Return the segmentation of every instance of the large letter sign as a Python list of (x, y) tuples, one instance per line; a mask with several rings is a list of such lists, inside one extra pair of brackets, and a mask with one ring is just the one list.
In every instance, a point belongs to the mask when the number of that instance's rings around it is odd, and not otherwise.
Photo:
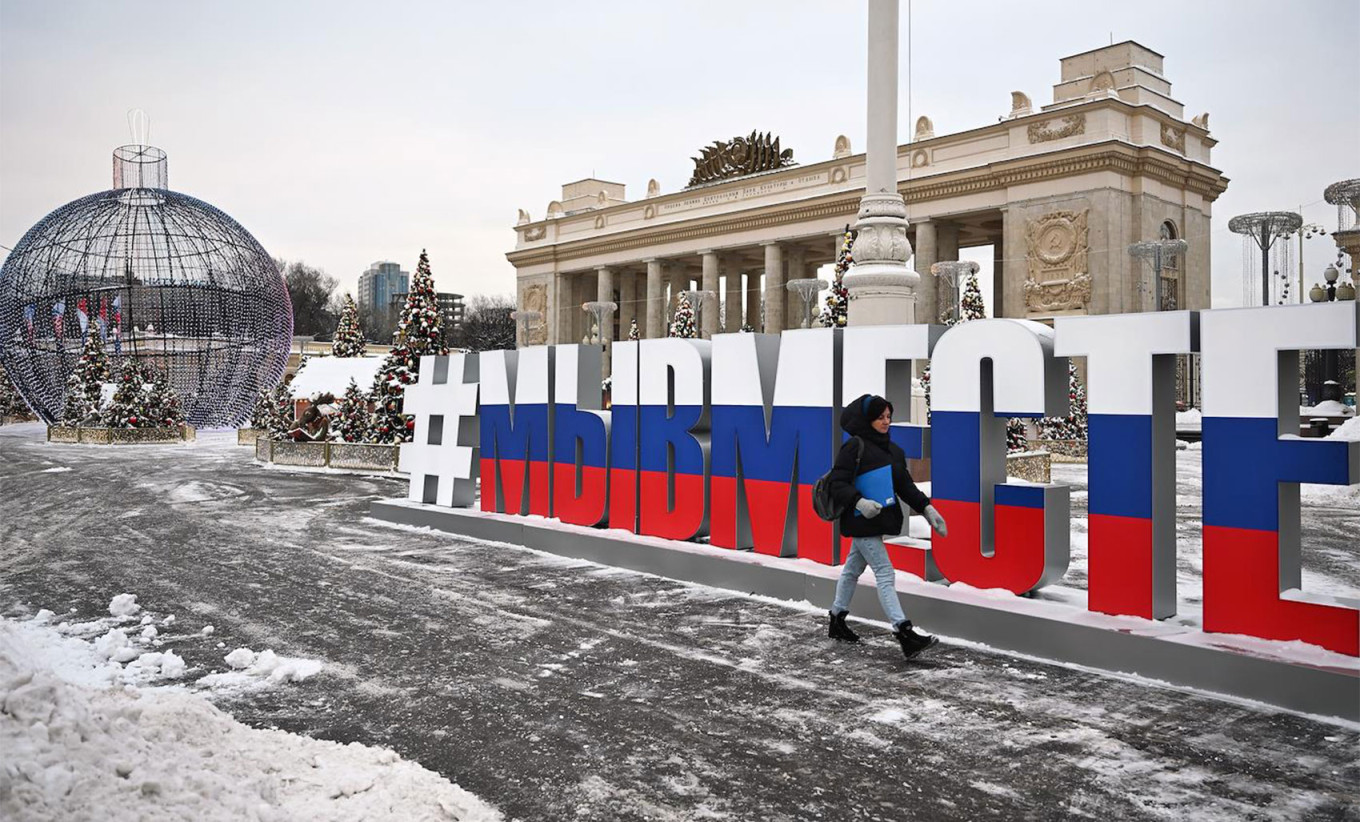
[(1161, 312), (1112, 316), (1056, 318), (1056, 353), (1062, 356), (1087, 356), (1089, 501), (1088, 593), (1090, 610), (1160, 619), (1176, 614), (1175, 356), (1198, 349), (1198, 316), (1192, 312)]
[(609, 527), (635, 532), (638, 530), (638, 509), (637, 504), (639, 487), (638, 464), (639, 441), (638, 436), (639, 413), (638, 386), (638, 370), (640, 342), (614, 342), (612, 353), (612, 386), (611, 429), (609, 443)]
[(1059, 416), (1067, 413), (1067, 360), (1052, 357), (1053, 331), (1039, 323), (1020, 320), (974, 320), (950, 329), (937, 344), (932, 361), (932, 443), (936, 456), (932, 468), (932, 502), (949, 524), (948, 537), (935, 536), (932, 551), (937, 567), (947, 579), (981, 588), (1004, 588), (1022, 594), (1054, 581), (1065, 573), (1069, 558), (1069, 499), (1066, 485), (1005, 485), (1005, 417)]
[[(1175, 358), (1199, 350), (1203, 369), (1203, 630), (1306, 643), (1360, 657), (1360, 603), (1300, 592), (1300, 483), (1360, 484), (1360, 442), (1300, 438), (1297, 404), (1299, 350), (1355, 348), (1360, 341), (1360, 306), (1336, 304), (1058, 318), (1053, 329), (1036, 322), (1008, 319), (976, 320), (950, 328), (914, 325), (792, 330), (779, 335), (722, 334), (711, 341), (675, 338), (613, 343), (610, 410), (603, 410), (600, 346), (560, 345), (422, 360), (419, 382), (409, 388), (406, 408), (415, 418), (415, 440), (402, 448), (400, 466), (411, 473), (409, 501), (449, 506), (469, 506), (478, 472), (483, 511), (556, 517), (565, 523), (679, 540), (709, 540), (713, 547), (836, 563), (836, 526), (814, 516), (809, 494), (845, 439), (838, 425), (842, 403), (867, 392), (888, 397), (897, 413), (889, 435), (910, 457), (930, 458), (932, 502), (948, 523), (948, 536), (886, 539), (893, 567), (933, 581), (1027, 593), (1061, 578), (1069, 561), (1069, 488), (1006, 479), (1005, 418), (1066, 415), (1069, 357), (1085, 357), (1089, 384), (1088, 609), (1124, 617), (1164, 619), (1177, 613), (1176, 542)], [(910, 424), (913, 366), (931, 361), (933, 412), (929, 427)]]
[(639, 363), (639, 425), (642, 432), (639, 448), (640, 482), (640, 533), (674, 539), (688, 539), (707, 532), (708, 435), (708, 388), (710, 341), (669, 338), (641, 341)]
[(482, 381), (481, 433), (482, 483), (481, 508), (486, 511), (549, 516), (551, 512), (550, 429), (550, 406), (553, 347), (538, 346), (515, 351), (482, 352), (480, 368)]
[(745, 333), (716, 335), (713, 341), (711, 525), (711, 544), (729, 548), (753, 548), (758, 553), (809, 558), (825, 564), (832, 564), (833, 534), (831, 523), (818, 519), (811, 505), (811, 490), (818, 477), (829, 470), (837, 443), (835, 420), (839, 413), (834, 380), (817, 376), (834, 375), (837, 329), (787, 331), (781, 336)]
[(1355, 606), (1301, 593), (1299, 482), (1346, 484), (1360, 483), (1360, 443), (1298, 438), (1298, 350), (1355, 347), (1360, 336), (1360, 306), (1351, 301), (1331, 304), (1253, 308), (1204, 312), (1201, 319), (1203, 378), (1203, 543), (1204, 627), (1207, 631), (1237, 633), (1282, 640), (1299, 639), (1353, 656), (1360, 655), (1360, 611)]
[[(841, 396), (844, 403), (866, 393), (882, 396), (893, 403), (897, 420), (908, 420), (912, 399), (912, 372), (914, 362), (928, 360), (938, 339), (947, 330), (943, 325), (912, 325), (855, 327), (844, 329)], [(928, 551), (887, 540), (884, 544), (893, 567), (932, 581), (940, 579), (938, 569)], [(901, 448), (909, 459), (928, 459), (931, 455), (929, 427), (896, 420), (890, 427), (890, 439)], [(842, 557), (849, 548), (849, 538), (842, 538)], [(904, 532), (907, 528), (909, 511), (904, 511)]]
[(399, 469), (411, 474), (408, 498), (412, 501), (452, 507), (471, 506), (475, 499), (475, 487), (479, 469), (476, 425), (462, 425), (463, 418), (476, 422), (478, 398), (478, 354), (460, 354), (449, 356), (422, 356), (418, 382), (406, 389), (403, 410), (415, 418), (413, 441), (400, 450)]
[(576, 345), (557, 345), (555, 349), (555, 390), (553, 413), (553, 513), (559, 520), (573, 524), (595, 526), (604, 520), (607, 508), (607, 448), (611, 414), (601, 410), (602, 349), (598, 346)]

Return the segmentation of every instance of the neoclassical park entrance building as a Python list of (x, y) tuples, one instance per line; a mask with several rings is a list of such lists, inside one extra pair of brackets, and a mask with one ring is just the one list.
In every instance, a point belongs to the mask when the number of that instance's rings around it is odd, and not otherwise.
[[(1010, 109), (998, 122), (958, 133), (936, 135), (928, 116), (917, 119), (913, 140), (897, 149), (898, 188), (908, 204), (914, 269), (922, 274), (915, 321), (937, 323), (953, 303), (929, 274), (931, 263), (957, 259), (960, 249), (991, 245), (994, 258), (992, 305), (996, 316), (1044, 320), (1058, 315), (1119, 313), (1154, 310), (1153, 274), (1144, 262), (1129, 255), (1128, 245), (1148, 239), (1185, 239), (1186, 254), (1163, 269), (1163, 307), (1210, 308), (1210, 207), (1229, 182), (1211, 163), (1207, 113), (1188, 120), (1162, 72), (1163, 56), (1130, 40), (1064, 58), (1051, 104), (1034, 107), (1025, 93), (1013, 92)], [(818, 266), (834, 261), (845, 225), (854, 222), (864, 184), (865, 158), (840, 137), (826, 160), (693, 185), (678, 192), (662, 193), (653, 179), (643, 200), (627, 201), (624, 185), (591, 178), (569, 184), (540, 221), (521, 210), (514, 250), (506, 255), (517, 270), (517, 304), (544, 317), (520, 344), (580, 342), (589, 329), (585, 301), (614, 301), (620, 306), (604, 336), (616, 340), (636, 317), (643, 338), (665, 337), (668, 312), (680, 290), (713, 291), (721, 307), (708, 304), (701, 322), (703, 335), (749, 328), (774, 333), (801, 324), (802, 300), (784, 287), (788, 280), (814, 276)]]

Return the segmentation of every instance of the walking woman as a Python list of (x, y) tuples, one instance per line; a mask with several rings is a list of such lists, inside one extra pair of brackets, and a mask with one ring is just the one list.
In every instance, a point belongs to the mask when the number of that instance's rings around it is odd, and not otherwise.
[(859, 638), (846, 624), (848, 607), (858, 579), (867, 564), (874, 572), (879, 600), (905, 656), (910, 659), (937, 642), (937, 638), (916, 632), (902, 611), (895, 587), (895, 571), (890, 564), (883, 538), (901, 534), (905, 520), (904, 503), (925, 516), (934, 531), (946, 536), (947, 524), (907, 473), (905, 453), (888, 437), (894, 408), (885, 398), (866, 394), (849, 403), (842, 412), (841, 426), (849, 436), (837, 456), (828, 478), (830, 495), (845, 509), (840, 519), (841, 534), (852, 538), (850, 554), (845, 560), (830, 613), (830, 638), (852, 642)]

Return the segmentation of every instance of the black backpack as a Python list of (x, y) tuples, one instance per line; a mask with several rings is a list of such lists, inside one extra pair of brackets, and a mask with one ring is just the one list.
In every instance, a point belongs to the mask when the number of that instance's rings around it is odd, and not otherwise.
[[(837, 521), (844, 512), (845, 508), (837, 503), (830, 492), (829, 477), (831, 470), (817, 479), (812, 489), (812, 505), (816, 514), (822, 519), (828, 521)], [(853, 438), (857, 442), (856, 469), (857, 474), (864, 450), (864, 441), (857, 436)]]

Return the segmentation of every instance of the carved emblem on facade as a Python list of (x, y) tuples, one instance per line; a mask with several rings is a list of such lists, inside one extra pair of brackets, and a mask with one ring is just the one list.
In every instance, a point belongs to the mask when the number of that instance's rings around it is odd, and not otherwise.
[(793, 164), (793, 149), (786, 149), (781, 151), (779, 137), (771, 138), (771, 134), (754, 131), (746, 137), (736, 137), (726, 142), (716, 141), (710, 146), (703, 148), (699, 157), (692, 157), (696, 167), (687, 187), (785, 167)]
[(542, 225), (528, 227), (524, 233), (524, 240), (529, 242), (541, 240), (546, 236), (546, 226)]
[(1055, 211), (1030, 222), (1026, 230), (1028, 271), (1024, 289), (1027, 308), (1030, 313), (1045, 314), (1061, 311), (1083, 311), (1089, 304), (1093, 287), (1088, 271), (1088, 208), (1079, 212)]
[(1058, 122), (1058, 126), (1054, 126), (1055, 120), (1047, 120), (1037, 123), (1033, 123), (1028, 126), (1028, 137), (1030, 144), (1056, 140), (1085, 133), (1086, 119), (1084, 112), (1063, 117)]
[(548, 308), (548, 294), (546, 284), (530, 284), (524, 289), (521, 303), (523, 311), (530, 312), (538, 312), (540, 318), (538, 322), (530, 324), (525, 345), (541, 345), (547, 343), (547, 321), (550, 316)]
[(1177, 129), (1164, 122), (1161, 126), (1161, 142), (1165, 145), (1181, 153), (1185, 152), (1185, 129)]

